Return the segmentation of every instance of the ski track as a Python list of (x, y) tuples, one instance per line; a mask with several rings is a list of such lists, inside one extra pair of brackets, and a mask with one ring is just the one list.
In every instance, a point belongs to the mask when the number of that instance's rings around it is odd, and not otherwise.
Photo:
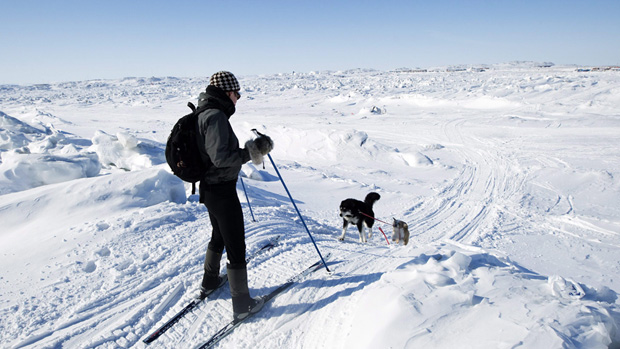
[[(144, 324), (144, 320), (149, 317), (160, 315), (150, 313), (153, 307), (158, 305), (158, 300), (178, 288), (178, 281), (170, 281), (172, 275), (177, 280), (187, 278), (190, 267), (197, 258), (177, 258), (181, 255), (164, 252), (162, 256), (158, 256), (155, 260), (164, 258), (177, 265), (179, 274), (169, 269), (158, 271), (153, 270), (155, 263), (149, 258), (145, 259), (138, 268), (154, 275), (147, 278), (140, 277), (130, 272), (124, 277), (109, 284), (104, 284), (101, 291), (94, 294), (89, 301), (76, 305), (73, 310), (59, 318), (59, 325), (40, 338), (29, 339), (16, 346), (19, 347), (31, 344), (59, 346), (89, 345), (93, 347), (111, 341), (125, 337), (137, 341), (147, 327), (138, 326), (134, 331), (124, 330), (127, 326), (136, 323)], [(174, 229), (178, 231), (183, 229), (195, 230), (202, 230), (198, 226), (204, 223), (202, 219), (197, 222), (189, 221)], [(181, 244), (187, 253), (182, 255), (190, 254), (191, 247), (187, 244)], [(123, 250), (122, 246), (109, 245), (112, 250)], [(159, 227), (158, 231), (169, 232), (165, 227)], [(98, 337), (102, 333), (112, 334), (105, 337)], [(141, 243), (138, 238), (137, 243)]]
[[(460, 171), (449, 184), (442, 188), (436, 197), (423, 203), (416, 211), (416, 216), (411, 219), (415, 231), (423, 231), (446, 232), (442, 234), (432, 234), (433, 240), (451, 239), (458, 242), (471, 243), (479, 239), (487, 233), (503, 203), (510, 200), (519, 189), (519, 182), (523, 181), (519, 173), (506, 173), (510, 167), (502, 154), (495, 154), (485, 149), (498, 149), (496, 145), (486, 144), (475, 138), (468, 135), (465, 119), (456, 119), (448, 122), (442, 126), (444, 137), (443, 144), (452, 144), (450, 150), (455, 153), (462, 162)], [(475, 123), (476, 119), (467, 122)], [(509, 187), (507, 183), (515, 183)]]

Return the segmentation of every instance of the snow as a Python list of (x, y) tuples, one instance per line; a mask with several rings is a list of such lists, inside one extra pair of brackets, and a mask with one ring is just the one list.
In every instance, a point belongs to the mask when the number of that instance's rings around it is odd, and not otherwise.
[[(579, 72), (574, 67), (528, 62), (513, 62), (476, 68), (384, 71), (365, 69), (239, 77), (243, 96), (231, 121), (241, 143), (250, 138), (254, 127), (276, 142), (272, 156), (323, 255), (330, 252), (329, 269), (313, 273), (265, 306), (263, 311), (220, 343), (225, 348), (454, 348), (603, 348), (620, 346), (620, 194), (620, 75), (617, 71)], [(1, 346), (17, 348), (54, 347), (145, 347), (141, 340), (187, 303), (198, 287), (211, 227), (205, 207), (188, 197), (191, 187), (171, 174), (162, 154), (171, 127), (209, 82), (207, 78), (164, 78), (83, 81), (28, 86), (0, 85), (0, 332)], [(270, 161), (264, 166), (244, 165), (241, 172), (256, 221), (252, 221), (241, 182), (237, 186), (245, 216), (247, 248), (251, 253), (272, 237), (282, 235), (282, 244), (249, 262), (249, 280), (252, 295), (264, 294), (319, 258)], [(149, 346), (161, 348), (196, 347), (232, 317), (229, 291), (225, 288)], [(392, 228), (378, 221), (367, 244), (361, 244), (351, 227), (344, 242), (337, 241), (342, 225), (337, 209), (341, 199), (362, 198), (372, 190), (382, 195), (374, 207), (377, 218), (391, 223), (393, 217), (407, 222), (412, 235), (408, 246), (388, 244), (378, 226), (391, 238)]]

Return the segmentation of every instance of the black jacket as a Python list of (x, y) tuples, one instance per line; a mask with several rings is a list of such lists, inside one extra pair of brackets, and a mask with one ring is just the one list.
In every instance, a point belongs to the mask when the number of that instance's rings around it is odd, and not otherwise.
[(198, 116), (199, 140), (204, 147), (201, 151), (201, 155), (204, 161), (212, 164), (200, 183), (215, 184), (237, 180), (242, 165), (250, 160), (250, 156), (248, 151), (239, 147), (239, 142), (229, 122), (229, 118), (235, 113), (235, 105), (222, 89), (211, 85), (199, 96), (198, 109), (206, 104), (208, 108)]

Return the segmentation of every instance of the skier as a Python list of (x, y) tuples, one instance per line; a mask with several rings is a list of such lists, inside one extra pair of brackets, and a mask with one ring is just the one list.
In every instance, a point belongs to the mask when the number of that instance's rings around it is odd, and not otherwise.
[(235, 112), (236, 104), (240, 97), (240, 87), (235, 75), (226, 71), (221, 71), (211, 75), (209, 87), (199, 95), (198, 108), (207, 105), (207, 109), (198, 116), (199, 141), (205, 146), (200, 148), (202, 160), (209, 164), (209, 168), (200, 183), (200, 202), (207, 207), (212, 227), (212, 236), (207, 248), (204, 265), (204, 274), (199, 297), (204, 298), (207, 291), (218, 288), (223, 280), (219, 277), (220, 261), (225, 247), (227, 254), (227, 272), (233, 307), (233, 318), (237, 320), (245, 318), (251, 313), (258, 312), (264, 304), (262, 297), (250, 298), (245, 257), (246, 249), (243, 213), (236, 189), (236, 183), (242, 165), (251, 160), (255, 164), (263, 163), (263, 157), (273, 149), (273, 141), (267, 136), (263, 135), (253, 140), (246, 141), (245, 148), (240, 148), (238, 140), (228, 120)]

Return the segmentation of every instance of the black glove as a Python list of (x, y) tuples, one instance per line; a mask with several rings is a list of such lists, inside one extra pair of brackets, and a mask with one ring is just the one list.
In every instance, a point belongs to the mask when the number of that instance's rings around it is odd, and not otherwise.
[(263, 135), (262, 135), (257, 138), (254, 141), (258, 149), (261, 153), (263, 156), (268, 154), (273, 148), (274, 145), (272, 140), (269, 136)]

